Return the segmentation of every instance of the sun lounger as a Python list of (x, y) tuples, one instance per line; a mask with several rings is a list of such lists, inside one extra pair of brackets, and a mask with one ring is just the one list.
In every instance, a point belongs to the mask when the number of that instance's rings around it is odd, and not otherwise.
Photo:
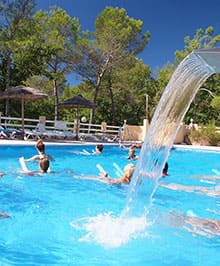
[(71, 139), (74, 138), (75, 134), (74, 134), (68, 129), (67, 124), (65, 121), (64, 121), (59, 120), (55, 121), (55, 126), (54, 124), (55, 129), (54, 131), (55, 135), (59, 138), (67, 139)]
[(44, 125), (45, 124), (39, 123), (38, 123), (36, 128), (33, 130), (25, 130), (24, 135), (25, 133), (25, 138), (26, 140), (31, 139), (47, 139), (52, 137), (53, 136), (52, 131), (48, 130), (47, 131)]
[(35, 130), (25, 130), (25, 139), (40, 139), (38, 138), (45, 139), (70, 139), (74, 138), (74, 134), (68, 130), (67, 125), (65, 121), (55, 121), (54, 128), (56, 129), (52, 130), (47, 130), (44, 125), (45, 124), (39, 123), (38, 124)]
[(11, 128), (6, 128), (2, 126), (0, 126), (0, 136), (1, 138), (10, 139), (22, 138), (23, 132), (19, 130)]

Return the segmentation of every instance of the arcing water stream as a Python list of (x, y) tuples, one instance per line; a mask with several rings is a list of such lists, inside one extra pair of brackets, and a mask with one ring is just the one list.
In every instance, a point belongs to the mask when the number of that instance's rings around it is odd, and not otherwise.
[[(143, 214), (143, 208), (148, 209), (155, 191), (157, 190), (158, 180), (162, 174), (162, 170), (164, 165), (167, 160), (171, 148), (181, 123), (190, 105), (199, 89), (203, 84), (211, 75), (220, 71), (220, 49), (201, 49), (193, 52), (186, 57), (179, 65), (172, 76), (161, 98), (154, 115), (144, 142), (132, 181), (130, 188), (130, 192), (127, 205), (123, 214)], [(138, 200), (138, 194), (144, 193), (148, 197), (150, 197), (149, 204), (144, 204)]]
[(195, 51), (185, 58), (179, 65), (172, 76), (161, 98), (149, 127), (132, 179), (126, 205), (120, 216), (121, 217), (112, 217), (111, 213), (100, 215), (96, 217), (89, 217), (87, 223), (82, 226), (88, 231), (84, 238), (88, 241), (88, 239), (95, 241), (102, 245), (110, 247), (118, 247), (126, 243), (131, 239), (147, 235), (146, 229), (152, 221), (148, 215), (154, 194), (158, 186), (158, 181), (161, 177), (163, 166), (167, 160), (177, 132), (184, 117), (190, 105), (199, 89), (202, 85), (211, 75), (220, 71), (220, 49), (206, 49)]

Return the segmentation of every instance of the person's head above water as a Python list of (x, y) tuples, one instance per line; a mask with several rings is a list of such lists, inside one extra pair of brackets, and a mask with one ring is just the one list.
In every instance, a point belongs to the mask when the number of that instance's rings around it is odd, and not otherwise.
[(98, 144), (96, 147), (96, 152), (102, 153), (101, 152), (103, 151), (104, 145), (102, 144)]
[(135, 165), (133, 164), (127, 164), (124, 168), (123, 173), (124, 171), (124, 175), (128, 178), (130, 179), (128, 180), (130, 180), (133, 174), (135, 169)]
[(45, 145), (41, 139), (37, 141), (36, 148), (39, 152), (44, 153), (45, 151)]
[(128, 156), (129, 154), (128, 159), (137, 159), (137, 157), (135, 153), (135, 149), (134, 148), (130, 148), (129, 151), (129, 152)]

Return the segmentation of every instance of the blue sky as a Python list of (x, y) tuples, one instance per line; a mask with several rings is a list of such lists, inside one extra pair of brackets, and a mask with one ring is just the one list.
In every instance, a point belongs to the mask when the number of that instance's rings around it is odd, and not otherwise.
[(215, 30), (215, 34), (220, 34), (220, 0), (214, 0), (205, 1), (199, 0), (118, 0), (37, 0), (37, 9), (48, 10), (50, 6), (56, 5), (67, 11), (70, 16), (78, 18), (83, 30), (94, 30), (94, 23), (97, 16), (103, 11), (106, 6), (125, 8), (129, 17), (142, 20), (143, 22), (143, 32), (149, 31), (151, 35), (151, 39), (148, 45), (142, 53), (138, 57), (142, 59), (144, 63), (150, 66), (153, 71), (159, 67), (161, 67), (169, 61), (172, 63), (174, 59), (174, 54), (176, 50), (182, 50), (184, 47), (184, 37), (188, 35), (192, 38), (198, 29), (201, 28), (205, 29), (209, 26), (213, 26)]

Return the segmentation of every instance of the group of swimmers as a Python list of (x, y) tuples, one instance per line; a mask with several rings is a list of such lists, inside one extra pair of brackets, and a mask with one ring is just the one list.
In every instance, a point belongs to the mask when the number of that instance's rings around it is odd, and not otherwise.
[[(135, 165), (131, 163), (125, 166), (123, 170), (123, 175), (120, 177), (116, 179), (110, 178), (106, 172), (102, 171), (100, 173), (101, 177), (107, 182), (105, 183), (114, 184), (121, 184), (119, 183), (125, 184), (129, 184), (131, 181), (133, 174), (135, 170)], [(127, 160), (137, 160), (138, 158), (138, 157), (135, 153), (135, 148), (141, 148), (142, 146), (142, 144), (132, 144), (129, 149), (128, 156)], [(162, 177), (168, 176), (168, 163), (166, 162), (163, 169), (162, 173)], [(100, 154), (102, 152), (101, 150)], [(103, 151), (103, 146), (102, 149)], [(97, 150), (97, 147), (96, 148)]]
[[(41, 139), (39, 140), (38, 140), (35, 147), (38, 152), (38, 154), (28, 159), (23, 159), (23, 169), (25, 174), (29, 175), (39, 173), (38, 171), (29, 171), (26, 166), (25, 162), (29, 162), (37, 160), (39, 161), (39, 167), (40, 173), (49, 173), (50, 171), (50, 161), (54, 161), (54, 158), (46, 153), (45, 150), (45, 145)], [(123, 170), (123, 175), (120, 177), (116, 179), (110, 178), (106, 172), (100, 172), (100, 176), (108, 183), (113, 184), (126, 183), (126, 184), (130, 183), (133, 174), (135, 169), (135, 165), (131, 163), (125, 166)], [(129, 153), (128, 160), (137, 160), (138, 158), (135, 153), (135, 148), (141, 148), (141, 145), (137, 146), (132, 145), (129, 150)], [(103, 144), (96, 144), (95, 154), (99, 154), (103, 152), (104, 146)], [(168, 174), (168, 164), (166, 161), (166, 163), (163, 170), (163, 176), (167, 176)], [(4, 173), (0, 173), (0, 177), (1, 177), (5, 174)], [(20, 161), (22, 165), (22, 161), (20, 160)]]
[[(36, 144), (36, 148), (39, 153), (28, 159), (24, 159), (24, 161), (29, 162), (37, 160), (39, 161), (39, 165), (40, 173), (46, 173), (50, 172), (50, 161), (54, 161), (54, 158), (45, 152), (45, 145), (42, 140), (38, 140)], [(133, 174), (135, 170), (135, 164), (129, 163), (124, 167), (122, 176), (118, 178), (110, 178), (106, 172), (102, 171), (100, 173), (101, 178), (103, 179), (105, 183), (112, 184), (130, 184)], [(207, 222), (210, 226), (208, 229), (208, 233), (213, 233), (214, 235), (219, 234), (220, 223), (215, 220), (207, 220), (209, 219), (204, 220), (204, 225), (202, 219), (190, 217), (186, 217), (186, 224), (194, 224), (194, 220), (197, 229), (199, 223), (202, 229), (207, 227)], [(175, 186), (172, 184), (161, 183), (161, 186), (172, 189), (181, 190), (192, 192), (194, 191), (195, 187), (189, 188), (185, 186)], [(129, 149), (128, 156), (127, 160), (137, 160), (138, 156), (135, 153), (135, 148), (141, 148), (141, 145), (132, 145)], [(103, 144), (96, 145), (95, 154), (101, 154), (104, 148)], [(162, 176), (168, 176), (168, 164), (166, 161), (163, 171)], [(0, 211), (0, 219), (10, 218), (10, 213), (4, 213)], [(200, 192), (208, 192), (202, 190), (200, 186)], [(0, 173), (1, 178), (5, 173)], [(200, 230), (199, 233), (201, 234), (204, 232)], [(26, 173), (29, 174), (30, 172), (27, 171)], [(195, 232), (194, 229), (190, 231)], [(188, 227), (187, 230), (191, 230)], [(204, 226), (205, 223), (205, 227)]]

